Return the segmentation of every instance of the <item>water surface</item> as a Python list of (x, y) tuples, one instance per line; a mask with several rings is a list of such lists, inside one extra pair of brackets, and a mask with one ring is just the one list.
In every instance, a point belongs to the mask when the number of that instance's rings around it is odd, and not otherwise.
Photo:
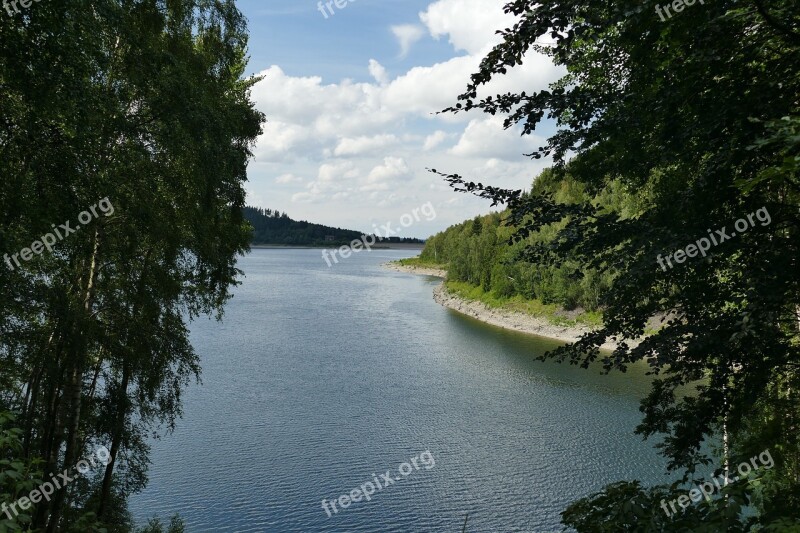
[[(642, 370), (608, 376), (566, 365), (533, 361), (535, 356), (558, 345), (555, 341), (519, 334), (484, 324), (439, 306), (431, 297), (437, 279), (394, 272), (379, 267), (386, 261), (414, 255), (412, 251), (377, 250), (356, 254), (329, 269), (317, 249), (261, 249), (241, 259), (239, 266), (247, 274), (229, 305), (223, 323), (203, 320), (192, 325), (192, 341), (202, 358), (203, 385), (191, 387), (185, 396), (185, 415), (174, 434), (154, 443), (149, 487), (131, 501), (136, 521), (180, 513), (192, 532), (459, 532), (469, 511), (469, 532), (559, 532), (559, 513), (575, 499), (620, 479), (641, 479), (649, 484), (663, 482), (664, 461), (632, 431), (640, 419), (638, 402), (648, 388)], [(320, 503), (347, 493), (389, 470), (401, 480), (329, 517)], [(399, 465), (429, 450), (436, 466), (417, 469), (404, 478), (397, 475)]]

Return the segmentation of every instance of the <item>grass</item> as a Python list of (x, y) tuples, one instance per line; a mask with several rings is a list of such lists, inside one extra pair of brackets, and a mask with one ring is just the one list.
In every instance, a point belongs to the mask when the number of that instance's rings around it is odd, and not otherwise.
[(440, 264), (432, 262), (423, 261), (419, 256), (411, 258), (405, 259), (401, 259), (395, 262), (403, 266), (413, 267), (417, 267), (432, 268), (438, 269), (447, 270), (447, 264)]
[(598, 311), (583, 311), (573, 318), (566, 316), (566, 311), (556, 304), (547, 304), (535, 299), (527, 299), (519, 295), (511, 297), (499, 296), (492, 291), (486, 292), (479, 286), (475, 286), (465, 282), (453, 281), (446, 281), (446, 286), (449, 291), (460, 298), (482, 302), (489, 307), (524, 313), (535, 317), (544, 319), (554, 325), (566, 327), (578, 327), (583, 326), (595, 328), (602, 325), (602, 313)]
[[(453, 294), (463, 299), (481, 302), (491, 308), (502, 309), (526, 314), (543, 319), (554, 325), (565, 327), (587, 327), (594, 328), (602, 326), (602, 311), (582, 311), (573, 317), (568, 316), (568, 312), (556, 304), (546, 304), (536, 299), (527, 299), (519, 295), (511, 297), (500, 296), (492, 291), (484, 291), (482, 287), (463, 282), (450, 280), (445, 282), (447, 289)], [(448, 265), (423, 260), (419, 256), (411, 258), (398, 260), (397, 263), (403, 266), (432, 268), (446, 270)]]

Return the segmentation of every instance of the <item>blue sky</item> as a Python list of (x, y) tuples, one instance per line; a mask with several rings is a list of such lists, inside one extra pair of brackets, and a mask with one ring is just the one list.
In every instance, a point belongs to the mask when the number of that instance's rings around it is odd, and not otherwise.
[[(436, 218), (422, 220), (407, 229), (407, 236), (425, 237), (463, 220), (489, 211), (488, 202), (452, 192), (444, 182), (424, 169), (431, 167), (503, 186), (526, 188), (548, 162), (528, 160), (521, 154), (541, 145), (549, 131), (522, 138), (517, 130), (504, 131), (499, 118), (476, 114), (452, 116), (432, 114), (456, 101), (484, 54), (498, 41), (493, 32), (514, 22), (501, 10), (505, 0), (353, 0), (324, 17), (314, 0), (241, 0), (237, 3), (248, 19), (250, 31), (250, 73), (265, 76), (253, 89), (253, 98), (268, 120), (249, 169), (248, 200), (251, 204), (287, 212), (294, 218), (363, 231), (391, 221), (395, 227), (401, 216), (429, 203), (435, 207)], [(562, 74), (547, 58), (530, 53), (524, 64), (484, 93), (543, 89)]]
[(358, 81), (372, 81), (366, 67), (370, 58), (378, 58), (388, 70), (403, 73), (418, 64), (447, 60), (452, 56), (452, 47), (444, 40), (425, 39), (417, 44), (405, 58), (400, 58), (398, 42), (389, 29), (391, 25), (419, 23), (418, 13), (425, 10), (430, 2), (411, 0), (356, 0), (345, 7), (326, 19), (317, 9), (318, 3), (312, 0), (241, 0), (236, 3), (248, 18), (250, 30), (251, 72), (258, 72), (276, 64), (290, 75), (319, 75), (327, 82), (337, 82), (344, 78), (351, 78)]

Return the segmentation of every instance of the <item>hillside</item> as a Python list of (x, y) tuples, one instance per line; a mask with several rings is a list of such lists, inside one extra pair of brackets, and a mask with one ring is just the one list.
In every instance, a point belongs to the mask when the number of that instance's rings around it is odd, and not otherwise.
[[(245, 219), (254, 227), (252, 245), (337, 246), (344, 245), (362, 237), (362, 232), (326, 226), (305, 221), (295, 221), (285, 213), (275, 210), (258, 208), (247, 206), (243, 211)], [(389, 237), (381, 242), (396, 243), (423, 243), (420, 239)]]
[[(522, 252), (527, 245), (551, 246), (561, 225), (553, 224), (533, 232), (525, 239), (512, 244), (508, 241), (517, 228), (505, 226), (502, 221), (510, 216), (507, 211), (478, 217), (455, 225), (428, 239), (418, 262), (422, 264), (447, 265), (450, 290), (463, 296), (467, 295), (494, 304), (520, 298), (529, 303), (533, 301), (541, 305), (540, 312), (547, 308), (549, 315), (562, 308), (569, 317), (600, 311), (602, 295), (608, 290), (614, 275), (612, 271), (601, 272), (580, 264), (577, 259), (555, 265), (527, 261)], [(548, 168), (533, 182), (531, 194), (550, 195), (557, 201), (570, 204), (590, 201), (623, 217), (634, 216), (643, 200), (626, 193), (617, 184), (613, 184), (599, 194), (591, 197), (568, 175), (558, 180)], [(598, 315), (581, 317), (595, 323)]]

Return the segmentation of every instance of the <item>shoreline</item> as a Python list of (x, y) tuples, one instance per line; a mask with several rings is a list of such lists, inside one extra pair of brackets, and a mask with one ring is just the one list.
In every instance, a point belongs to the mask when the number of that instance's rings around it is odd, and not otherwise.
[(447, 270), (427, 267), (411, 266), (402, 265), (395, 262), (388, 262), (380, 266), (394, 271), (419, 275), (423, 275), (437, 277), (444, 279), (447, 274)]
[[(574, 343), (585, 333), (592, 330), (587, 326), (564, 326), (553, 324), (545, 319), (521, 312), (488, 307), (484, 302), (464, 299), (449, 292), (442, 282), (433, 291), (433, 299), (442, 306), (485, 323), (506, 329), (526, 334), (569, 343)], [(394, 271), (420, 275), (425, 275), (446, 278), (446, 271), (441, 269), (400, 265), (396, 263), (387, 263), (382, 266)], [(613, 350), (617, 347), (617, 343), (608, 341), (600, 347), (605, 350)], [(631, 346), (635, 344), (628, 342)]]
[[(250, 249), (339, 249), (342, 245), (323, 244), (317, 245), (292, 245), (270, 244), (251, 244)], [(422, 250), (425, 244), (418, 243), (380, 243), (370, 247), (373, 249), (380, 250)]]

